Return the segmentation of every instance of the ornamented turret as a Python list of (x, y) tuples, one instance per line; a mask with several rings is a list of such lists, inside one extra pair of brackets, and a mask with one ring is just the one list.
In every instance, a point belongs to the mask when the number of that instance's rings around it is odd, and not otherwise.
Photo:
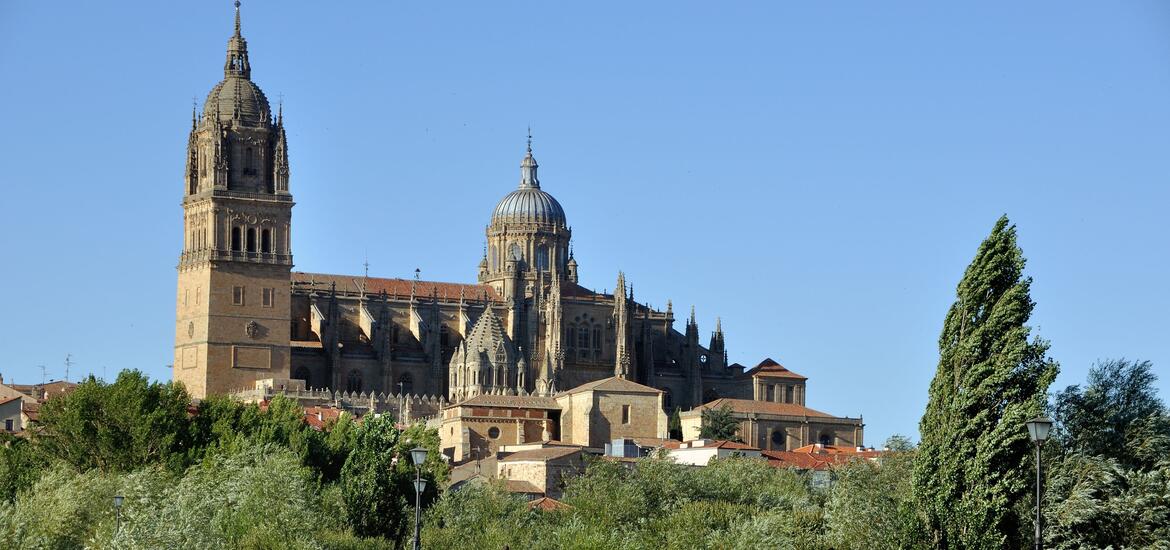
[(615, 331), (615, 362), (614, 375), (627, 380), (632, 378), (631, 368), (632, 360), (630, 349), (631, 335), (629, 325), (629, 313), (627, 305), (625, 274), (620, 270), (614, 292), (614, 314), (613, 312)]
[(511, 341), (506, 335), (500, 322), (489, 305), (480, 316), (464, 341), (456, 347), (449, 364), (450, 380), (450, 400), (457, 402), (483, 393), (506, 392), (515, 392), (517, 371), (517, 354)]
[[(233, 391), (255, 379), (290, 378), (290, 328), (291, 213), (293, 202), (289, 190), (289, 158), (282, 112), (273, 120), (267, 98), (252, 80), (247, 44), (241, 32), (239, 1), (236, 2), (234, 31), (228, 41), (223, 77), (208, 93), (201, 116), (193, 112), (183, 181), (184, 245), (179, 260), (177, 323), (175, 346), (174, 379), (183, 383), (195, 398)], [(337, 355), (328, 347), (329, 357)]]
[(717, 317), (715, 330), (712, 334), (709, 347), (710, 357), (708, 365), (712, 367), (726, 367), (726, 352), (724, 334), (721, 325), (721, 318)]

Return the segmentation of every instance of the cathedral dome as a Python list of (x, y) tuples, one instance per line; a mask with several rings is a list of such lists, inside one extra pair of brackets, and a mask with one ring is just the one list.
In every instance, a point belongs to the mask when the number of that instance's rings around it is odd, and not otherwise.
[(208, 94), (203, 110), (204, 116), (213, 116), (218, 112), (218, 119), (222, 124), (237, 119), (242, 125), (255, 126), (268, 122), (271, 111), (269, 102), (259, 87), (249, 79), (233, 75), (218, 83)]
[(268, 123), (271, 111), (268, 100), (258, 86), (250, 80), (250, 63), (248, 58), (247, 43), (241, 33), (239, 4), (237, 0), (236, 5), (234, 34), (229, 38), (224, 69), (224, 79), (209, 92), (204, 107), (204, 116), (216, 116), (219, 122), (224, 123), (235, 120), (241, 125), (254, 126)]
[(564, 211), (558, 201), (548, 193), (538, 188), (522, 188), (511, 192), (502, 199), (495, 208), (492, 217), (492, 223), (503, 222), (548, 224), (563, 227), (567, 225)]
[(519, 187), (507, 195), (498, 203), (493, 212), (491, 223), (532, 223), (562, 227), (567, 227), (566, 217), (562, 207), (552, 195), (542, 190), (537, 175), (538, 165), (534, 159), (530, 143), (527, 153), (521, 164), (522, 175)]

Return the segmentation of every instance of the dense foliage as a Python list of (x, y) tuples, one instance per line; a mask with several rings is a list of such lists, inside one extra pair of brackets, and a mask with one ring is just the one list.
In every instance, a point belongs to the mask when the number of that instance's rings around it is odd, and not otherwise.
[[(697, 437), (708, 439), (723, 440), (737, 440), (740, 426), (738, 420), (734, 417), (732, 408), (726, 403), (720, 407), (704, 409), (701, 413), (700, 432)], [(695, 436), (691, 434), (685, 439), (691, 439)]]
[[(70, 393), (44, 403), (40, 421), (29, 439), (6, 437), (0, 447), (0, 548), (394, 548), (400, 545), (403, 520), (414, 505), (398, 497), (365, 513), (367, 522), (395, 527), (373, 533), (355, 530), (344, 488), (364, 483), (360, 457), (377, 456), (387, 459), (396, 496), (412, 490), (407, 448), (420, 446), (430, 450), (424, 473), (433, 483), (426, 502), (434, 500), (434, 480), (445, 480), (447, 466), (439, 458), (437, 433), (418, 425), (401, 432), (387, 419), (372, 417), (358, 425), (347, 414), (321, 432), (308, 426), (297, 403), (277, 396), (264, 407), (240, 404), (225, 398), (210, 398), (193, 407), (181, 385), (150, 382), (137, 371), (124, 371), (112, 385), (90, 378)], [(112, 504), (117, 493), (126, 496), (119, 519)]]
[(1034, 305), (1030, 297), (1031, 279), (1023, 275), (1025, 260), (1017, 243), (1015, 226), (1002, 216), (981, 246), (957, 287), (957, 299), (948, 311), (939, 340), (940, 358), (931, 386), (928, 404), (920, 424), (921, 442), (915, 463), (914, 486), (919, 508), (927, 523), (933, 545), (942, 548), (994, 549), (1025, 546), (1029, 514), (1024, 503), (1033, 485), (1029, 470), (1031, 445), (1023, 426), (1026, 420), (1043, 413), (1047, 390), (1059, 368), (1047, 357), (1048, 343), (1030, 336), (1028, 321)]

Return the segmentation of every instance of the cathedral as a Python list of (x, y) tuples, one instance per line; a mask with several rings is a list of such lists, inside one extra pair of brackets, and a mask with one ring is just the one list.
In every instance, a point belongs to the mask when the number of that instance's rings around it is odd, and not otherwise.
[(274, 113), (266, 96), (254, 82), (237, 1), (234, 33), (228, 41), (223, 79), (210, 90), (201, 113), (192, 113), (183, 190), (184, 242), (178, 265), (174, 375), (196, 397), (233, 392), (267, 379), (301, 381), (310, 388), (432, 396), (457, 403), (482, 394), (549, 396), (591, 382), (615, 376), (664, 391), (664, 408), (690, 408), (720, 398), (753, 398), (753, 380), (741, 365), (729, 365), (721, 324), (703, 338), (692, 307), (682, 332), (675, 329), (675, 313), (669, 301), (664, 311), (639, 303), (621, 271), (615, 273), (614, 293), (597, 293), (579, 284), (580, 266), (572, 251), (572, 235), (565, 210), (541, 181), (530, 141), (520, 163), (518, 185), (500, 184), (502, 197), (489, 214), (484, 255), (467, 263), (470, 282), (460, 283), (293, 271), (291, 244), (293, 198), (290, 189), (289, 152), (281, 106)]

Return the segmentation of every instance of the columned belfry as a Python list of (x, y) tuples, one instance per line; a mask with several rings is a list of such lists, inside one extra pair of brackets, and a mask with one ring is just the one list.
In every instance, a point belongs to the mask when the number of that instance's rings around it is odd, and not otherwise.
[(241, 33), (239, 5), (236, 1), (234, 32), (228, 42), (223, 79), (208, 94), (201, 115), (193, 112), (187, 152), (184, 191), (184, 244), (179, 263), (174, 379), (185, 383), (194, 398), (249, 387), (254, 380), (289, 377), (291, 234), (292, 197), (288, 190), (289, 172), (287, 142), (280, 110), (274, 117), (267, 98), (252, 80), (246, 41)]

